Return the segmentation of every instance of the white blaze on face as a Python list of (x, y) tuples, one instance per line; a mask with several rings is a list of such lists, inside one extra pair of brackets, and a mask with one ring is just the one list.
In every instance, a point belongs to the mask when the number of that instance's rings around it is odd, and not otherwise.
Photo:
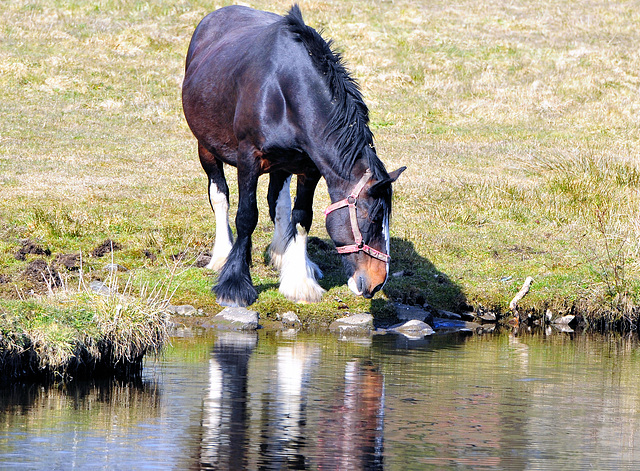
[(351, 276), (348, 280), (348, 286), (354, 294), (358, 295), (359, 296), (363, 294), (362, 291), (360, 291), (354, 278), (352, 277)]

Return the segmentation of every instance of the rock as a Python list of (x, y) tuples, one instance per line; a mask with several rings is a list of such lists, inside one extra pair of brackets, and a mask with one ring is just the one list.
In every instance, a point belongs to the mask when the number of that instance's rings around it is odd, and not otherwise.
[(129, 270), (125, 267), (121, 265), (114, 263), (108, 263), (110, 264), (105, 265), (104, 269), (105, 271), (114, 272), (125, 272)]
[(258, 319), (259, 317), (257, 312), (240, 307), (228, 307), (213, 317), (211, 327), (228, 330), (240, 330), (244, 331), (251, 330), (255, 330), (259, 328)]
[(438, 333), (472, 332), (479, 330), (484, 330), (480, 324), (474, 322), (470, 322), (461, 320), (451, 319), (437, 318), (433, 318), (431, 325)]
[(563, 333), (572, 333), (575, 331), (567, 324), (553, 324), (553, 328), (558, 330)]
[(418, 339), (430, 335), (434, 334), (433, 328), (424, 322), (416, 319), (414, 319), (406, 322), (397, 326), (392, 327), (390, 330), (400, 333), (404, 335), (409, 338)]
[(438, 310), (437, 313), (440, 318), (456, 320), (461, 320), (462, 316), (458, 314), (448, 311), (442, 310)]
[(553, 324), (564, 325), (568, 325), (572, 324), (576, 316), (572, 315), (566, 315), (560, 318), (556, 319), (555, 318), (552, 322)]
[(371, 333), (373, 329), (373, 316), (368, 313), (354, 314), (344, 318), (340, 318), (331, 323), (328, 329), (333, 332), (337, 332), (341, 334), (356, 335), (367, 335)]
[(431, 314), (427, 311), (420, 307), (407, 305), (406, 304), (396, 303), (395, 306), (398, 319), (402, 321), (406, 321), (415, 320), (424, 321), (431, 317)]
[(111, 295), (112, 294), (112, 290), (103, 282), (99, 281), (93, 281), (89, 284), (89, 288), (96, 293), (100, 295), (107, 296)]
[(282, 323), (285, 328), (296, 328), (301, 326), (301, 322), (299, 318), (296, 313), (290, 311), (282, 314), (281, 319)]
[(476, 318), (475, 313), (472, 311), (468, 312), (464, 312), (460, 313), (461, 318), (466, 321), (474, 321)]
[(497, 318), (495, 313), (493, 312), (485, 312), (479, 315), (478, 314), (478, 318), (486, 322), (496, 322)]

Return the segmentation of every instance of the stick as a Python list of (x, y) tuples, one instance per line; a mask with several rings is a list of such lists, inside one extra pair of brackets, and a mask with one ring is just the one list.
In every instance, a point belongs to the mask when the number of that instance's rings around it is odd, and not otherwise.
[(513, 311), (516, 311), (517, 305), (528, 293), (533, 282), (534, 281), (532, 277), (527, 277), (521, 289), (511, 301), (509, 304), (509, 308)]

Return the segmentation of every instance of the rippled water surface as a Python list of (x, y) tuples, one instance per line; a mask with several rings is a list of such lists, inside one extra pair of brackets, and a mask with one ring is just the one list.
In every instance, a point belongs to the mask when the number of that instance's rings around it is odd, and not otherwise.
[(335, 337), (263, 332), (256, 334), (227, 333), (176, 338), (162, 359), (147, 361), (142, 379), (132, 382), (91, 382), (62, 387), (18, 386), (0, 389), (0, 469), (394, 469), (640, 469), (640, 355), (635, 337), (501, 334), (468, 337), (452, 335), (417, 341), (386, 334), (368, 339), (341, 340)]

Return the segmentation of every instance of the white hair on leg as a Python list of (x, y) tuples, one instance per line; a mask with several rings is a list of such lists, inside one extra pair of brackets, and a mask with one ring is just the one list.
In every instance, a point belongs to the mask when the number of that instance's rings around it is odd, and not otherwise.
[(288, 234), (291, 218), (291, 200), (290, 189), (291, 175), (285, 181), (282, 188), (279, 193), (276, 204), (274, 226), (274, 234), (269, 248), (270, 262), (273, 267), (280, 271), (282, 264), (282, 259), (288, 244)]
[(296, 228), (297, 234), (291, 239), (282, 257), (282, 263), (280, 277), (280, 286), (279, 290), (284, 296), (293, 301), (300, 302), (320, 302), (324, 291), (316, 281), (316, 275), (317, 265), (310, 261), (307, 254), (307, 233), (301, 225), (297, 223)]
[(211, 255), (211, 259), (206, 268), (216, 270), (221, 269), (225, 262), (233, 244), (230, 226), (228, 217), (229, 205), (225, 194), (219, 191), (215, 184), (211, 182), (209, 188), (209, 193), (211, 205), (214, 212), (216, 223), (216, 232), (214, 245)]

